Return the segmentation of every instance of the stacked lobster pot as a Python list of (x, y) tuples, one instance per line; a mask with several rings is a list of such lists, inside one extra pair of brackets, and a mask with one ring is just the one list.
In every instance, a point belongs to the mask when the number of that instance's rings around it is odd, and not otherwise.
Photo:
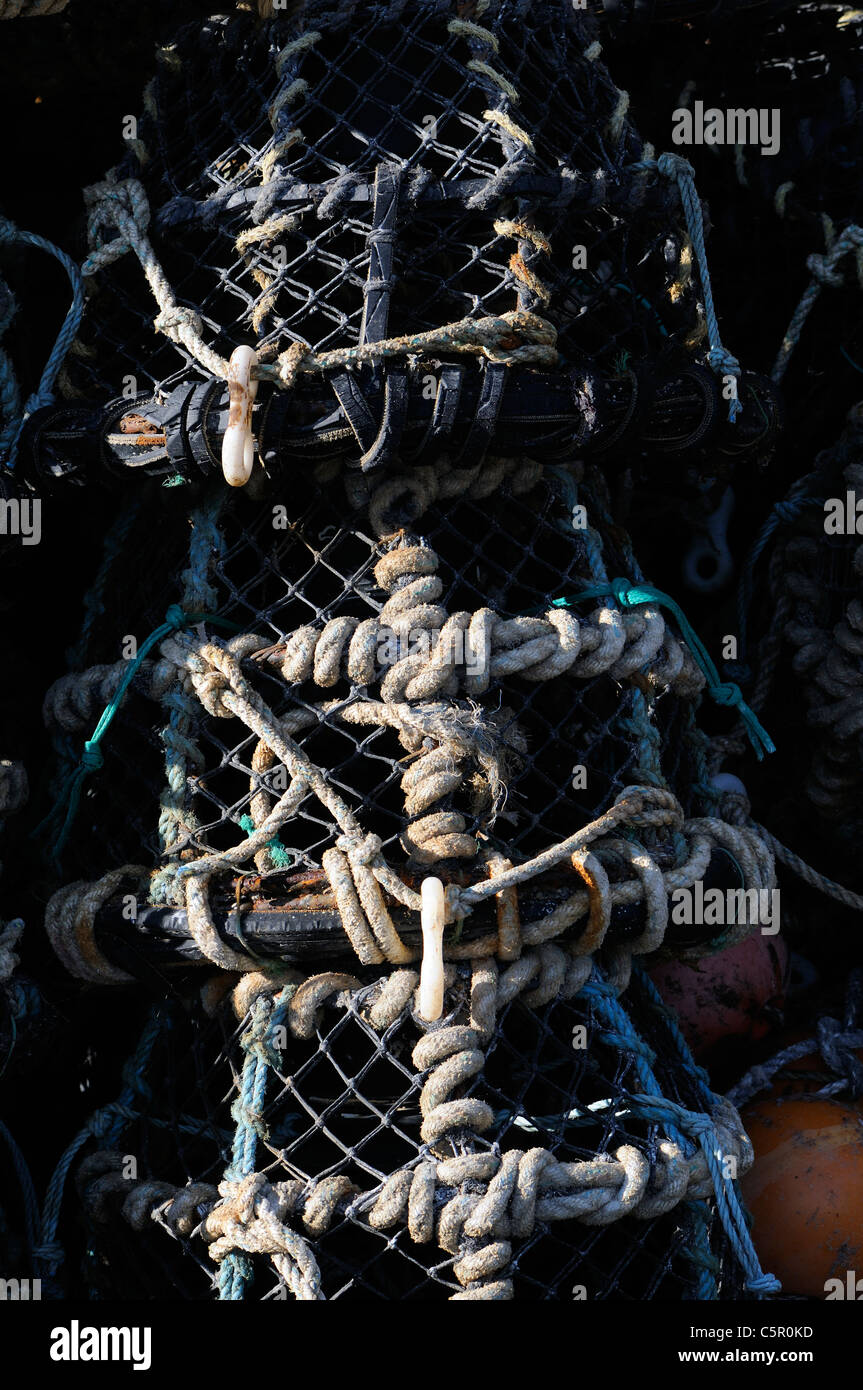
[(541, 0), (310, 0), (268, 20), (249, 13), (187, 25), (159, 55), (133, 145), (105, 181), (88, 190), (87, 311), (64, 370), (65, 401), (34, 413), (21, 439), (22, 476), (45, 489), (83, 481), (120, 495), (71, 669), (48, 690), (44, 711), (58, 757), (56, 806), (41, 806), (54, 881), (45, 927), (63, 965), (95, 992), (155, 1001), (117, 1100), (97, 1112), (77, 1149), (59, 1233), (86, 1255), (46, 1255), (46, 1273), (102, 1291), (113, 1282), (144, 1296), (301, 1297), (457, 1298), (714, 1297), (767, 1290), (734, 1193), (752, 1154), (734, 1108), (712, 1094), (641, 967), (658, 954), (692, 957), (718, 946), (717, 928), (673, 925), (668, 894), (698, 884), (765, 890), (775, 883), (771, 852), (755, 829), (719, 818), (699, 710), (707, 695), (735, 708), (760, 749), (770, 744), (735, 687), (723, 683), (674, 602), (650, 585), (614, 512), (613, 481), (622, 468), (660, 469), (673, 454), (705, 472), (759, 447), (777, 418), (775, 391), (721, 347), (706, 274), (701, 210), (687, 164), (643, 145), (603, 60), (595, 21), (574, 8)]

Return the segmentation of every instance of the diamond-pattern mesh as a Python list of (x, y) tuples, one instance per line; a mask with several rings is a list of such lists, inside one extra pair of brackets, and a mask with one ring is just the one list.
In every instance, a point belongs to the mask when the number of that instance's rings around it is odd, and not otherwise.
[[(392, 1171), (419, 1158), (419, 1082), (409, 1060), (417, 1032), (407, 1015), (379, 1035), (362, 1016), (368, 990), (323, 1011), (315, 1037), (305, 1044), (289, 1037), (280, 1066), (273, 1068), (262, 1117), (266, 1132), (258, 1167), (272, 1181), (345, 1176), (363, 1192), (373, 1192)], [(633, 1062), (584, 998), (529, 1009), (517, 1000), (503, 1010), (483, 1071), (468, 1091), (493, 1106), (500, 1149), (546, 1146), (562, 1161), (576, 1162), (631, 1142), (651, 1158), (663, 1132), (627, 1112), (627, 1096), (642, 1089)], [(138, 1158), (140, 1177), (151, 1171), (163, 1182), (218, 1182), (229, 1155), (232, 1134), (224, 1128), (227, 1099), (238, 1085), (238, 1040), (248, 1022), (232, 1030), (227, 1012), (202, 1035), (200, 1025), (174, 1012), (153, 1060), (165, 1082), (144, 1105), (144, 1117), (125, 1129), (119, 1147)], [(513, 1272), (516, 1299), (569, 1301), (580, 1284), (589, 1298), (632, 1299), (693, 1297), (696, 1270), (687, 1253), (693, 1240), (686, 1206), (644, 1222), (630, 1217), (603, 1229), (572, 1221), (541, 1224), (515, 1248)], [(314, 1245), (327, 1299), (443, 1300), (461, 1288), (452, 1273), (453, 1260), (434, 1244), (416, 1245), (403, 1230), (380, 1231), (370, 1226), (362, 1211), (346, 1213), (344, 1203)], [(158, 1229), (132, 1234), (119, 1215), (120, 1191), (89, 1219), (81, 1276), (100, 1293), (121, 1286), (125, 1297), (208, 1297), (214, 1278), (200, 1237), (180, 1238), (157, 1216)], [(653, 1064), (664, 1094), (684, 1105), (698, 1104), (686, 1074), (674, 1063), (662, 1025), (636, 993), (629, 1006), (644, 1043), (666, 1061)], [(255, 1259), (254, 1298), (285, 1297), (265, 1259)], [(724, 1295), (732, 1295), (736, 1277), (733, 1262), (724, 1262)], [(586, 1047), (573, 1047), (574, 1030), (586, 1027)]]
[[(496, 713), (501, 739), (515, 753), (504, 809), (492, 829), (474, 820), (515, 861), (527, 859), (600, 814), (626, 786), (650, 776), (651, 764), (643, 765), (634, 708), (639, 692), (604, 677), (533, 682), (517, 676), (494, 681), (482, 700), (483, 708)], [(303, 624), (317, 625), (344, 614), (365, 617), (380, 611), (383, 598), (371, 570), (382, 547), (371, 538), (363, 514), (338, 516), (332, 491), (307, 480), (292, 491), (290, 531), (273, 529), (273, 504), (228, 500), (222, 517), (223, 547), (211, 572), (221, 616), (277, 644)], [(422, 537), (439, 555), (444, 589), (441, 602), (452, 612), (490, 606), (502, 614), (530, 613), (555, 597), (594, 582), (585, 546), (552, 482), (540, 481), (526, 497), (513, 498), (505, 488), (492, 498), (433, 507), (418, 524)], [(97, 877), (115, 864), (158, 860), (158, 799), (165, 779), (158, 730), (164, 722), (153, 703), (133, 693), (121, 708), (104, 743), (105, 768), (91, 784), (65, 859), (67, 873)], [(406, 823), (401, 780), (406, 752), (391, 729), (351, 727), (321, 708), (322, 692), (311, 683), (291, 687), (253, 661), (243, 666), (277, 717), (307, 708), (315, 725), (297, 737), (310, 759), (327, 769), (332, 783), (383, 841), (385, 853), (397, 864), (405, 858), (397, 840)], [(201, 765), (189, 768), (199, 852), (235, 845), (245, 834), (238, 828), (255, 790), (273, 786), (273, 774), (252, 770), (256, 737), (238, 720), (211, 717), (198, 707), (189, 738), (201, 751)], [(88, 663), (115, 659), (125, 633), (147, 635), (179, 595), (173, 584), (155, 596), (149, 584), (139, 613), (133, 613), (124, 574), (140, 560), (131, 540), (119, 568)], [(680, 701), (669, 693), (656, 705), (655, 736), (662, 749), (662, 771), (688, 808), (691, 763)], [(297, 866), (316, 867), (339, 831), (311, 793), (281, 835)], [(627, 567), (610, 536), (603, 551), (607, 571), (617, 573)], [(345, 680), (326, 692), (327, 699), (352, 701), (363, 696)], [(186, 559), (181, 552), (162, 562), (177, 575)], [(573, 788), (575, 765), (586, 769), (586, 786)], [(456, 798), (457, 808), (468, 814), (467, 798)]]
[[(666, 293), (679, 276), (683, 231), (674, 188), (630, 169), (645, 153), (629, 122), (615, 116), (621, 96), (602, 64), (583, 55), (592, 36), (587, 18), (548, 3), (494, 22), (499, 50), (492, 60), (521, 98), (510, 116), (530, 135), (530, 151), (483, 115), (501, 95), (465, 64), (476, 59), (463, 36), (450, 34), (440, 7), (418, 3), (397, 24), (386, 20), (387, 5), (362, 6), (349, 24), (328, 26), (297, 68), (308, 87), (290, 107), (290, 126), (303, 132), (268, 182), (261, 182), (275, 138), (268, 112), (281, 93), (273, 59), (295, 32), (287, 21), (260, 27), (244, 16), (184, 28), (158, 66), (138, 129), (147, 157), (128, 156), (119, 172), (142, 178), (151, 206), (153, 243), (178, 301), (203, 315), (206, 339), (225, 354), (255, 334), (263, 356), (301, 338), (320, 350), (357, 343), (362, 315), (372, 209), (369, 196), (321, 198), (351, 174), (366, 191), (379, 161), (399, 166), (412, 202), (399, 219), (388, 333), (395, 335), (512, 309), (519, 283), (510, 266), (515, 239), (494, 229), (495, 218), (517, 218), (551, 240), (548, 257), (521, 241), (523, 259), (553, 295), (547, 314), (560, 332), (559, 348), (575, 361), (585, 354), (608, 366), (628, 357), (664, 356), (698, 332), (694, 285)], [(77, 391), (118, 390), (117, 372), (135, 374), (139, 389), (172, 384), (182, 372), (176, 347), (154, 337), (140, 269), (129, 256), (102, 276), (69, 378)], [(236, 245), (238, 237), (291, 211), (296, 227)], [(545, 180), (539, 193), (519, 192), (518, 178)], [(446, 201), (428, 196), (440, 182)]]

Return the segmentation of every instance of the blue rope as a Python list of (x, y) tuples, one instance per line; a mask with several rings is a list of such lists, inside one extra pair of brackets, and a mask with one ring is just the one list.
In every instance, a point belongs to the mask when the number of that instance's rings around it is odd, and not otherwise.
[(746, 1290), (759, 1296), (781, 1291), (781, 1284), (774, 1276), (763, 1272), (751, 1239), (745, 1217), (734, 1182), (727, 1179), (721, 1168), (722, 1155), (714, 1122), (709, 1115), (688, 1110), (665, 1097), (658, 1099), (651, 1095), (632, 1095), (629, 1108), (646, 1119), (657, 1119), (667, 1125), (671, 1119), (699, 1143), (712, 1180), (719, 1216), (735, 1254), (746, 1275)]
[[(252, 1027), (241, 1037), (241, 1046), (245, 1052), (239, 1093), (230, 1110), (236, 1124), (231, 1163), (225, 1173), (225, 1182), (237, 1182), (254, 1173), (258, 1138), (267, 1135), (263, 1115), (269, 1068), (268, 1038), (275, 1011), (283, 1001), (283, 990), (275, 999), (271, 996), (257, 999), (252, 1007)], [(242, 1301), (253, 1274), (253, 1266), (245, 1252), (233, 1251), (227, 1254), (221, 1263), (219, 1274), (219, 1297), (221, 1301)]]
[[(714, 1123), (709, 1114), (690, 1111), (664, 1096), (643, 1053), (641, 1041), (629, 1017), (608, 983), (595, 965), (591, 977), (582, 991), (615, 1032), (620, 1035), (632, 1057), (632, 1065), (644, 1093), (628, 1096), (627, 1106), (632, 1112), (662, 1125), (670, 1137), (677, 1141), (685, 1152), (692, 1153), (686, 1139), (696, 1140), (703, 1153), (714, 1187), (719, 1216), (737, 1258), (745, 1272), (747, 1290), (757, 1295), (779, 1292), (782, 1285), (772, 1276), (763, 1272), (754, 1249), (734, 1182), (727, 1180), (721, 1169), (721, 1153)], [(670, 1029), (687, 1071), (694, 1077), (704, 1097), (705, 1104), (712, 1110), (717, 1103), (705, 1076), (695, 1064), (679, 1030)], [(638, 978), (654, 1001), (659, 999), (652, 984), (646, 987), (644, 974), (639, 971)]]
[(771, 375), (773, 382), (781, 382), (792, 354), (799, 341), (805, 323), (824, 286), (839, 287), (843, 284), (843, 277), (837, 268), (839, 260), (852, 250), (858, 253), (863, 244), (863, 228), (850, 223), (834, 243), (826, 256), (814, 253), (807, 257), (807, 267), (811, 273), (811, 279), (792, 315), (791, 320), (782, 341)]
[[(666, 1004), (647, 971), (639, 964), (633, 962), (633, 972), (638, 984), (650, 1007), (660, 1018), (677, 1051), (685, 1072), (706, 1109), (710, 1111), (715, 1107), (715, 1098), (707, 1072), (696, 1063), (679, 1025), (676, 1013)], [(720, 1261), (711, 1253), (709, 1237), (709, 1212), (704, 1199), (686, 1203), (692, 1227), (693, 1244), (685, 1249), (685, 1253), (698, 1269), (696, 1296), (702, 1300), (715, 1300), (718, 1295), (715, 1275), (720, 1271)]]
[[(0, 459), (12, 445), (21, 415), (20, 391), (11, 358), (0, 348), (0, 419), (5, 419), (8, 423), (0, 433)], [(17, 312), (17, 304), (11, 289), (0, 279), (0, 340)]]
[[(5, 354), (0, 354), (0, 404), (5, 415), (12, 409), (11, 417), (0, 435), (0, 459), (10, 468), (14, 467), (20, 435), (27, 417), (38, 409), (51, 404), (54, 398), (53, 391), (57, 375), (79, 330), (84, 311), (83, 281), (79, 267), (60, 249), (38, 235), (19, 229), (8, 219), (0, 217), (0, 243), (29, 246), (47, 252), (62, 265), (72, 286), (72, 302), (44, 368), (36, 391), (29, 397), (21, 410), (20, 399), (13, 405), (18, 392), (11, 363)], [(11, 311), (4, 322), (0, 321), (0, 335), (11, 318)]]
[[(90, 739), (85, 742), (77, 765), (61, 787), (51, 810), (31, 834), (34, 838), (50, 831), (55, 836), (51, 856), (59, 869), (60, 857), (77, 813), (85, 780), (90, 772), (101, 770), (104, 761), (100, 743), (117, 713), (132, 682), (145, 658), (155, 645), (173, 632), (201, 622), (211, 622), (236, 631), (236, 625), (216, 615), (204, 613), (186, 613), (177, 603), (167, 609), (164, 622), (148, 636), (129, 665), (114, 697), (105, 708)], [(58, 831), (53, 831), (65, 806), (65, 816)]]
[(738, 711), (758, 759), (762, 759), (764, 752), (773, 753), (776, 747), (755, 714), (744, 700), (739, 686), (731, 682), (723, 682), (706, 648), (676, 601), (654, 586), (644, 583), (633, 586), (627, 579), (618, 578), (609, 581), (607, 585), (595, 585), (575, 594), (552, 600), (552, 607), (568, 607), (586, 600), (611, 597), (624, 609), (652, 603), (662, 606), (673, 614), (684, 638), (707, 679), (707, 690), (716, 703), (734, 708)]
[[(632, 1056), (640, 1085), (645, 1093), (662, 1100), (662, 1092), (652, 1070), (655, 1054), (639, 1036), (628, 1015), (595, 965), (591, 978), (582, 991), (611, 1026), (600, 1035), (603, 1041)], [(718, 1263), (710, 1251), (707, 1219), (703, 1202), (686, 1203), (693, 1225), (694, 1249), (685, 1248), (684, 1253), (697, 1268), (696, 1292), (698, 1299), (711, 1300), (716, 1298), (716, 1288), (712, 1273)], [(675, 1125), (673, 1117), (669, 1117), (664, 1126), (670, 1137), (677, 1141), (686, 1155), (693, 1153), (693, 1145)], [(715, 1101), (708, 1088), (707, 1094), (711, 1108)]]
[[(630, 167), (634, 170), (655, 170), (677, 184), (689, 236), (697, 263), (704, 304), (709, 346), (707, 360), (712, 369), (720, 376), (732, 376), (739, 380), (741, 370), (739, 361), (722, 345), (715, 308), (705, 246), (702, 209), (695, 185), (693, 166), (685, 158), (673, 153), (664, 153), (656, 160), (638, 161)], [(729, 401), (729, 420), (734, 424), (742, 408), (736, 396)]]

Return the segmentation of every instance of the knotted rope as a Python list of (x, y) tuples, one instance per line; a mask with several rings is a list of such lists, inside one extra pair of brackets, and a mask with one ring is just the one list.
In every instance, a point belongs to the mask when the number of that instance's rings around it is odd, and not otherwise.
[[(109, 1174), (88, 1187), (88, 1207), (105, 1220), (104, 1196), (117, 1191), (124, 1195), (123, 1216), (140, 1230), (149, 1214), (173, 1230), (203, 1235), (222, 1270), (222, 1298), (241, 1298), (250, 1270), (237, 1253), (268, 1255), (281, 1279), (297, 1299), (323, 1298), (319, 1272), (310, 1243), (340, 1221), (364, 1222), (378, 1232), (404, 1228), (420, 1246), (434, 1241), (451, 1257), (458, 1288), (453, 1301), (511, 1300), (513, 1242), (528, 1239), (539, 1223), (576, 1219), (586, 1225), (607, 1225), (629, 1215), (647, 1221), (680, 1204), (716, 1195), (748, 1275), (751, 1292), (773, 1292), (777, 1283), (761, 1273), (722, 1165), (730, 1157), (741, 1175), (752, 1165), (752, 1150), (732, 1103), (709, 1096), (712, 1115), (689, 1111), (662, 1098), (646, 1059), (638, 1059), (638, 1075), (650, 1093), (621, 1096), (618, 1112), (643, 1116), (665, 1126), (669, 1137), (657, 1143), (654, 1164), (631, 1142), (584, 1162), (563, 1163), (543, 1148), (499, 1152), (481, 1137), (493, 1126), (494, 1116), (486, 1102), (462, 1092), (485, 1067), (485, 1053), (502, 1009), (519, 996), (531, 1008), (578, 993), (585, 979), (567, 968), (565, 951), (550, 945), (524, 955), (499, 974), (495, 962), (472, 962), (466, 1020), (460, 1021), (457, 989), (441, 1025), (425, 1029), (411, 1055), (420, 1078), (421, 1148), (417, 1158), (365, 1192), (345, 1176), (272, 1183), (252, 1170), (264, 1103), (268, 1029), (283, 1016), (296, 1038), (313, 1037), (327, 1003), (357, 1011), (380, 1033), (416, 1014), (418, 972), (401, 969), (364, 988), (348, 976), (329, 973), (280, 989), (275, 981), (257, 977), (239, 1101), (233, 1168), (217, 1193), (200, 1185), (182, 1190), (148, 1180), (133, 1186)], [(627, 1016), (595, 972), (589, 989), (614, 1026), (606, 1041), (627, 1051), (638, 1040)], [(241, 1014), (250, 998), (247, 989), (234, 1005)]]
[[(696, 258), (704, 303), (705, 319), (709, 348), (707, 356), (708, 363), (718, 376), (738, 379), (741, 371), (739, 362), (722, 344), (719, 331), (705, 246), (702, 210), (695, 186), (693, 166), (686, 159), (673, 153), (664, 153), (657, 159), (643, 159), (630, 166), (634, 170), (655, 170), (677, 184), (690, 240)], [(729, 401), (729, 421), (735, 422), (742, 408), (735, 389)]]
[(765, 752), (775, 752), (775, 746), (753, 711), (744, 700), (739, 686), (732, 682), (722, 682), (712, 659), (692, 626), (675, 600), (652, 585), (643, 583), (633, 586), (625, 579), (615, 579), (586, 589), (577, 594), (554, 600), (552, 606), (567, 606), (611, 593), (623, 608), (649, 603), (659, 604), (673, 613), (684, 635), (688, 647), (694, 654), (706, 678), (708, 693), (718, 704), (731, 707), (737, 710), (759, 761)]

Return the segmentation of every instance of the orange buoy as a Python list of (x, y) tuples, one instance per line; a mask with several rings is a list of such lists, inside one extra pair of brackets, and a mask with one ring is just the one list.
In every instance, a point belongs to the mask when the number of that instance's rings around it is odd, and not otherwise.
[(717, 1043), (732, 1037), (752, 1042), (766, 1036), (772, 1025), (771, 1011), (776, 1012), (782, 1005), (789, 958), (787, 949), (780, 936), (768, 936), (756, 931), (742, 942), (692, 963), (674, 961), (656, 966), (649, 972), (661, 996), (677, 1013), (683, 1034), (696, 1057), (701, 1057)]
[(755, 1150), (755, 1163), (741, 1181), (742, 1195), (753, 1217), (752, 1238), (762, 1266), (778, 1277), (786, 1293), (819, 1298), (849, 1296), (840, 1290), (856, 1287), (857, 1278), (863, 1279), (863, 1119), (859, 1106), (835, 1099), (805, 1099), (798, 1091), (805, 1083), (797, 1082), (798, 1093), (783, 1098), (775, 1085), (770, 1095), (743, 1108), (741, 1117)]

